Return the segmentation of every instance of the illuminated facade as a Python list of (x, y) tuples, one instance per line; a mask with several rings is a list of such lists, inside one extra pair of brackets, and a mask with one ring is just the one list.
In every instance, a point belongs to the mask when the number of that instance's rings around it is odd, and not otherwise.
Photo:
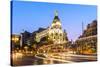
[(66, 39), (66, 35), (67, 37), (66, 31), (65, 33), (62, 29), (60, 20), (58, 16), (58, 13), (59, 12), (55, 11), (55, 16), (52, 23), (50, 27), (49, 27), (45, 30), (41, 32), (36, 34), (36, 41), (39, 42), (40, 42), (41, 38), (46, 37), (47, 35), (48, 41), (51, 41), (55, 44), (62, 44), (67, 42)]
[(77, 53), (88, 54), (96, 54), (97, 52), (97, 20), (93, 20), (95, 21), (91, 21), (93, 22), (87, 25), (87, 29), (85, 30), (84, 31), (82, 35), (77, 39), (75, 43), (76, 43), (77, 49)]
[(21, 47), (20, 46), (20, 35), (13, 34), (12, 36), (11, 34), (11, 45), (12, 43), (11, 47), (14, 49)]
[(20, 36), (18, 35), (12, 35), (12, 36), (11, 40), (16, 43), (17, 42), (20, 40)]
[(58, 16), (58, 12), (56, 10), (55, 12), (55, 16), (50, 28), (49, 27), (48, 37), (49, 35), (49, 40), (51, 40), (55, 43), (61, 44), (66, 42), (66, 37), (65, 39), (66, 36), (62, 29), (60, 20)]

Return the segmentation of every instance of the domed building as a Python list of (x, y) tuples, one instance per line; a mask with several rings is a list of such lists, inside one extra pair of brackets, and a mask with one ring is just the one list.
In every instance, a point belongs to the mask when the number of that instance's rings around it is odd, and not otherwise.
[(55, 16), (51, 25), (49, 29), (48, 34), (49, 38), (48, 36), (49, 40), (50, 40), (54, 42), (54, 44), (61, 44), (66, 43), (66, 34), (67, 36), (66, 31), (65, 33), (62, 29), (60, 20), (58, 16), (58, 12), (56, 10), (55, 12)]
[(67, 42), (67, 40), (68, 40), (66, 31), (63, 31), (61, 26), (61, 22), (58, 16), (58, 12), (56, 11), (55, 10), (55, 15), (53, 20), (51, 26), (50, 26), (45, 30), (41, 31), (43, 32), (36, 33), (36, 41), (39, 42), (40, 42), (42, 38), (47, 37), (48, 41), (53, 42), (53, 44), (63, 44)]

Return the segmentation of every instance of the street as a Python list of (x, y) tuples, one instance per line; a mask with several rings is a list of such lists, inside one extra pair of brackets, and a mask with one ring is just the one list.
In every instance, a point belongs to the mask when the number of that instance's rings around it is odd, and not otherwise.
[(47, 54), (43, 53), (45, 54), (37, 54), (34, 56), (30, 55), (32, 54), (26, 55), (21, 55), (18, 57), (13, 58), (12, 63), (12, 65), (17, 66), (30, 65), (36, 65), (49, 64), (58, 64), (61, 63), (59, 64), (64, 63), (71, 63), (80, 62), (84, 62), (88, 61), (86, 62), (91, 61), (96, 61), (97, 60), (97, 56), (95, 55), (77, 55), (73, 54), (61, 53), (53, 53)]

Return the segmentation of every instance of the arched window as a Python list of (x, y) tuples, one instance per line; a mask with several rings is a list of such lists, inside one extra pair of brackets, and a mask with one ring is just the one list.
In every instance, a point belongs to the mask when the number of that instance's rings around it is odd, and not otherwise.
[(53, 33), (51, 33), (51, 36), (53, 36)]
[(55, 40), (55, 35), (54, 38)]
[(59, 33), (56, 33), (56, 37), (58, 34)]
[(60, 35), (61, 36), (62, 36), (61, 32)]

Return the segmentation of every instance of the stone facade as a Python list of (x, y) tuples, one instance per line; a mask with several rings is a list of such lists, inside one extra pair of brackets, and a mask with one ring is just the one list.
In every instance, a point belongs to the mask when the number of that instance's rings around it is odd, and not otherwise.
[(58, 16), (58, 13), (59, 12), (55, 11), (55, 16), (52, 23), (50, 27), (49, 27), (45, 30), (41, 32), (37, 33), (36, 34), (36, 41), (39, 42), (40, 42), (41, 38), (48, 36), (47, 37), (49, 42), (50, 41), (51, 41), (55, 44), (62, 44), (67, 42), (66, 39), (66, 31), (65, 33), (62, 29), (60, 20)]

